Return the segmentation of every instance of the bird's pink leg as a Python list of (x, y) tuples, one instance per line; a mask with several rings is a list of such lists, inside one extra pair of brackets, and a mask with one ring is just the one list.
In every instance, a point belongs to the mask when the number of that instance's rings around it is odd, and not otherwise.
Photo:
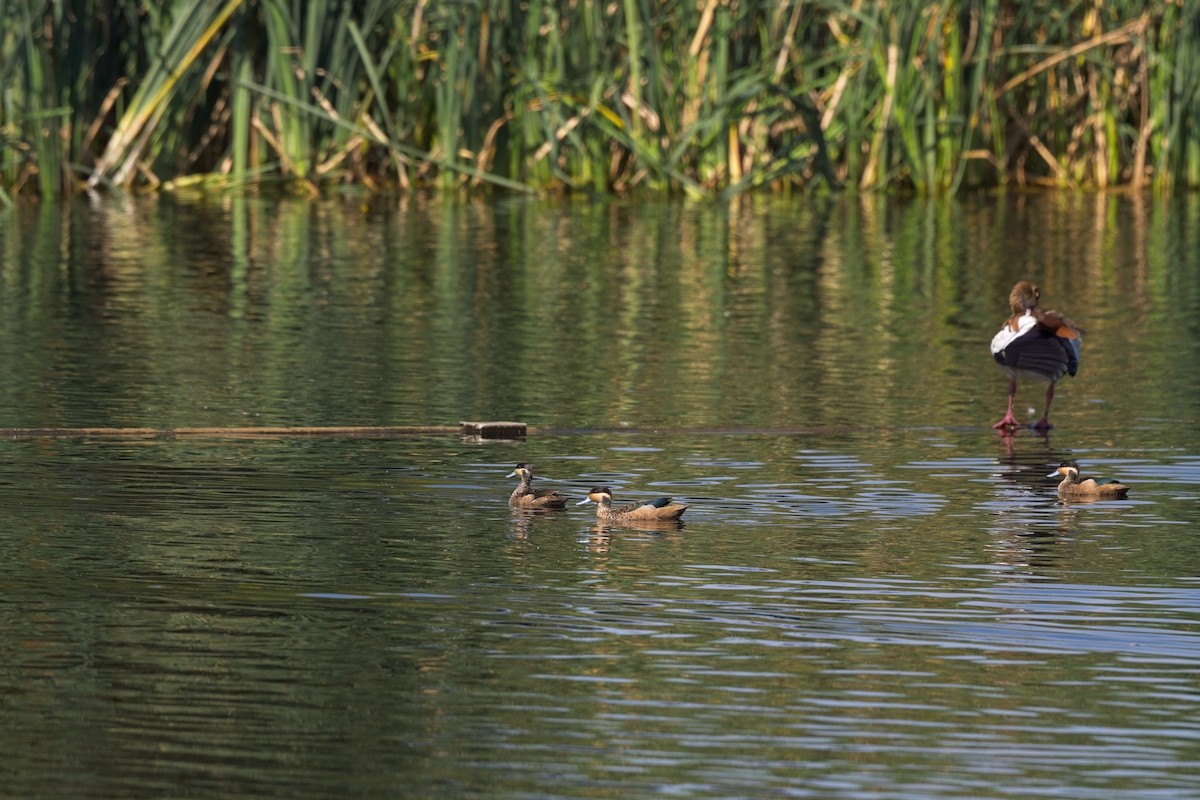
[(1052, 427), (1048, 421), (1048, 416), (1054, 394), (1055, 383), (1052, 381), (1047, 389), (1045, 410), (1043, 415), (1033, 426), (1036, 430), (1041, 431), (1049, 430)]
[(1008, 396), (1006, 416), (992, 426), (996, 430), (1019, 427), (1020, 424), (1013, 414), (1013, 405), (1017, 387), (1017, 382), (1015, 378), (1010, 381)]

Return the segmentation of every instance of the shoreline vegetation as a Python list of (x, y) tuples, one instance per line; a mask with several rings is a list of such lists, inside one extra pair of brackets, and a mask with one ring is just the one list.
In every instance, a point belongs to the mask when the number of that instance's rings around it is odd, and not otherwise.
[(725, 198), (747, 190), (820, 191), (836, 188), (940, 194), (1005, 186), (1174, 190), (1200, 187), (1200, 4), (1181, 0), (1054, 3), (1037, 0), (786, 0), (569, 0), (167, 0), (156, 4), (129, 0), (17, 0), (0, 5), (0, 203), (19, 195), (59, 196), (90, 188), (244, 190), (274, 185), (309, 194), (340, 185), (403, 191), (426, 189), (623, 193), (646, 190)]

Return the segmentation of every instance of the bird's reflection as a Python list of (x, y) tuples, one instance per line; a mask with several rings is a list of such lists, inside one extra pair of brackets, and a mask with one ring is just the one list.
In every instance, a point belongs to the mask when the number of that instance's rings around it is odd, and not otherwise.
[(559, 512), (552, 510), (535, 509), (512, 507), (510, 511), (510, 533), (514, 539), (528, 539), (531, 535), (538, 519), (554, 516)]
[[(1003, 507), (997, 510), (992, 532), (997, 536), (993, 549), (995, 563), (1016, 569), (1021, 574), (1037, 575), (1052, 571), (1069, 558), (1070, 542), (1076, 531), (1076, 519), (1074, 513), (1058, 504), (1054, 491), (1054, 482), (1046, 478), (1047, 464), (1056, 464), (1071, 457), (1070, 452), (1053, 444), (1049, 432), (1025, 428), (998, 431), (1004, 454), (998, 459), (1000, 466), (998, 492), (1004, 499)], [(1020, 490), (1014, 495), (1010, 487)]]
[(1057, 464), (1071, 457), (1069, 451), (1053, 446), (1048, 432), (1024, 429), (1015, 435), (1013, 431), (997, 431), (1004, 448), (1004, 456), (1000, 460), (1004, 468), (1000, 473), (1002, 478), (1036, 494), (1041, 494), (1051, 485), (1045, 476), (1047, 464)]
[(589, 550), (598, 553), (607, 553), (612, 545), (614, 532), (633, 531), (656, 533), (678, 532), (684, 528), (685, 524), (678, 520), (638, 520), (634, 521), (624, 521), (617, 525), (598, 522), (587, 529), (586, 543)]

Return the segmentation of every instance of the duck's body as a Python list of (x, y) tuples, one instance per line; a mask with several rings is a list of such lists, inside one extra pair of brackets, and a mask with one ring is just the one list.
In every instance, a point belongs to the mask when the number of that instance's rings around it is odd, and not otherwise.
[(596, 518), (603, 522), (646, 521), (671, 521), (678, 520), (686, 509), (686, 505), (672, 502), (672, 498), (664, 497), (642, 503), (634, 503), (619, 507), (613, 507), (611, 490), (607, 487), (596, 487), (591, 489), (587, 497), (576, 505), (592, 502), (597, 504)]
[(1079, 498), (1099, 498), (1124, 499), (1129, 491), (1129, 487), (1113, 479), (1085, 477), (1080, 475), (1078, 464), (1073, 461), (1065, 461), (1046, 477), (1063, 477), (1057, 488), (1058, 497), (1062, 499)]
[(519, 477), (520, 482), (509, 498), (509, 506), (516, 507), (538, 509), (564, 509), (567, 504), (567, 498), (558, 491), (542, 489), (536, 490), (532, 488), (533, 473), (531, 464), (519, 463), (507, 477)]
[(991, 351), (995, 360), (1010, 380), (1006, 415), (992, 426), (997, 429), (1011, 429), (1021, 425), (1012, 414), (1018, 379), (1048, 381), (1045, 410), (1041, 418), (1032, 425), (1035, 429), (1044, 431), (1050, 428), (1048, 417), (1056, 382), (1065, 375), (1075, 376), (1080, 358), (1081, 331), (1060, 313), (1037, 308), (1041, 290), (1029, 281), (1019, 281), (1014, 285), (1009, 298), (1012, 315), (1002, 326), (991, 342)]

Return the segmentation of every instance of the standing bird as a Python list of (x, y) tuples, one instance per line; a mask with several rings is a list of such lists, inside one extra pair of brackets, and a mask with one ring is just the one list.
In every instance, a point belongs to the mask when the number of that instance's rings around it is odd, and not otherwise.
[(1018, 378), (1048, 381), (1044, 414), (1032, 427), (1042, 432), (1050, 428), (1048, 417), (1056, 382), (1066, 374), (1074, 376), (1078, 369), (1082, 332), (1059, 312), (1043, 311), (1037, 307), (1041, 291), (1032, 282), (1021, 280), (1014, 285), (1009, 298), (1012, 315), (1002, 326), (991, 342), (991, 353), (1010, 380), (1006, 415), (992, 427), (1002, 431), (1020, 426), (1012, 413)]
[(525, 463), (518, 463), (513, 471), (505, 477), (518, 477), (520, 482), (509, 498), (509, 505), (515, 507), (538, 509), (552, 509), (557, 510), (564, 509), (567, 504), (567, 498), (557, 491), (545, 489), (532, 489), (533, 476), (532, 465)]

